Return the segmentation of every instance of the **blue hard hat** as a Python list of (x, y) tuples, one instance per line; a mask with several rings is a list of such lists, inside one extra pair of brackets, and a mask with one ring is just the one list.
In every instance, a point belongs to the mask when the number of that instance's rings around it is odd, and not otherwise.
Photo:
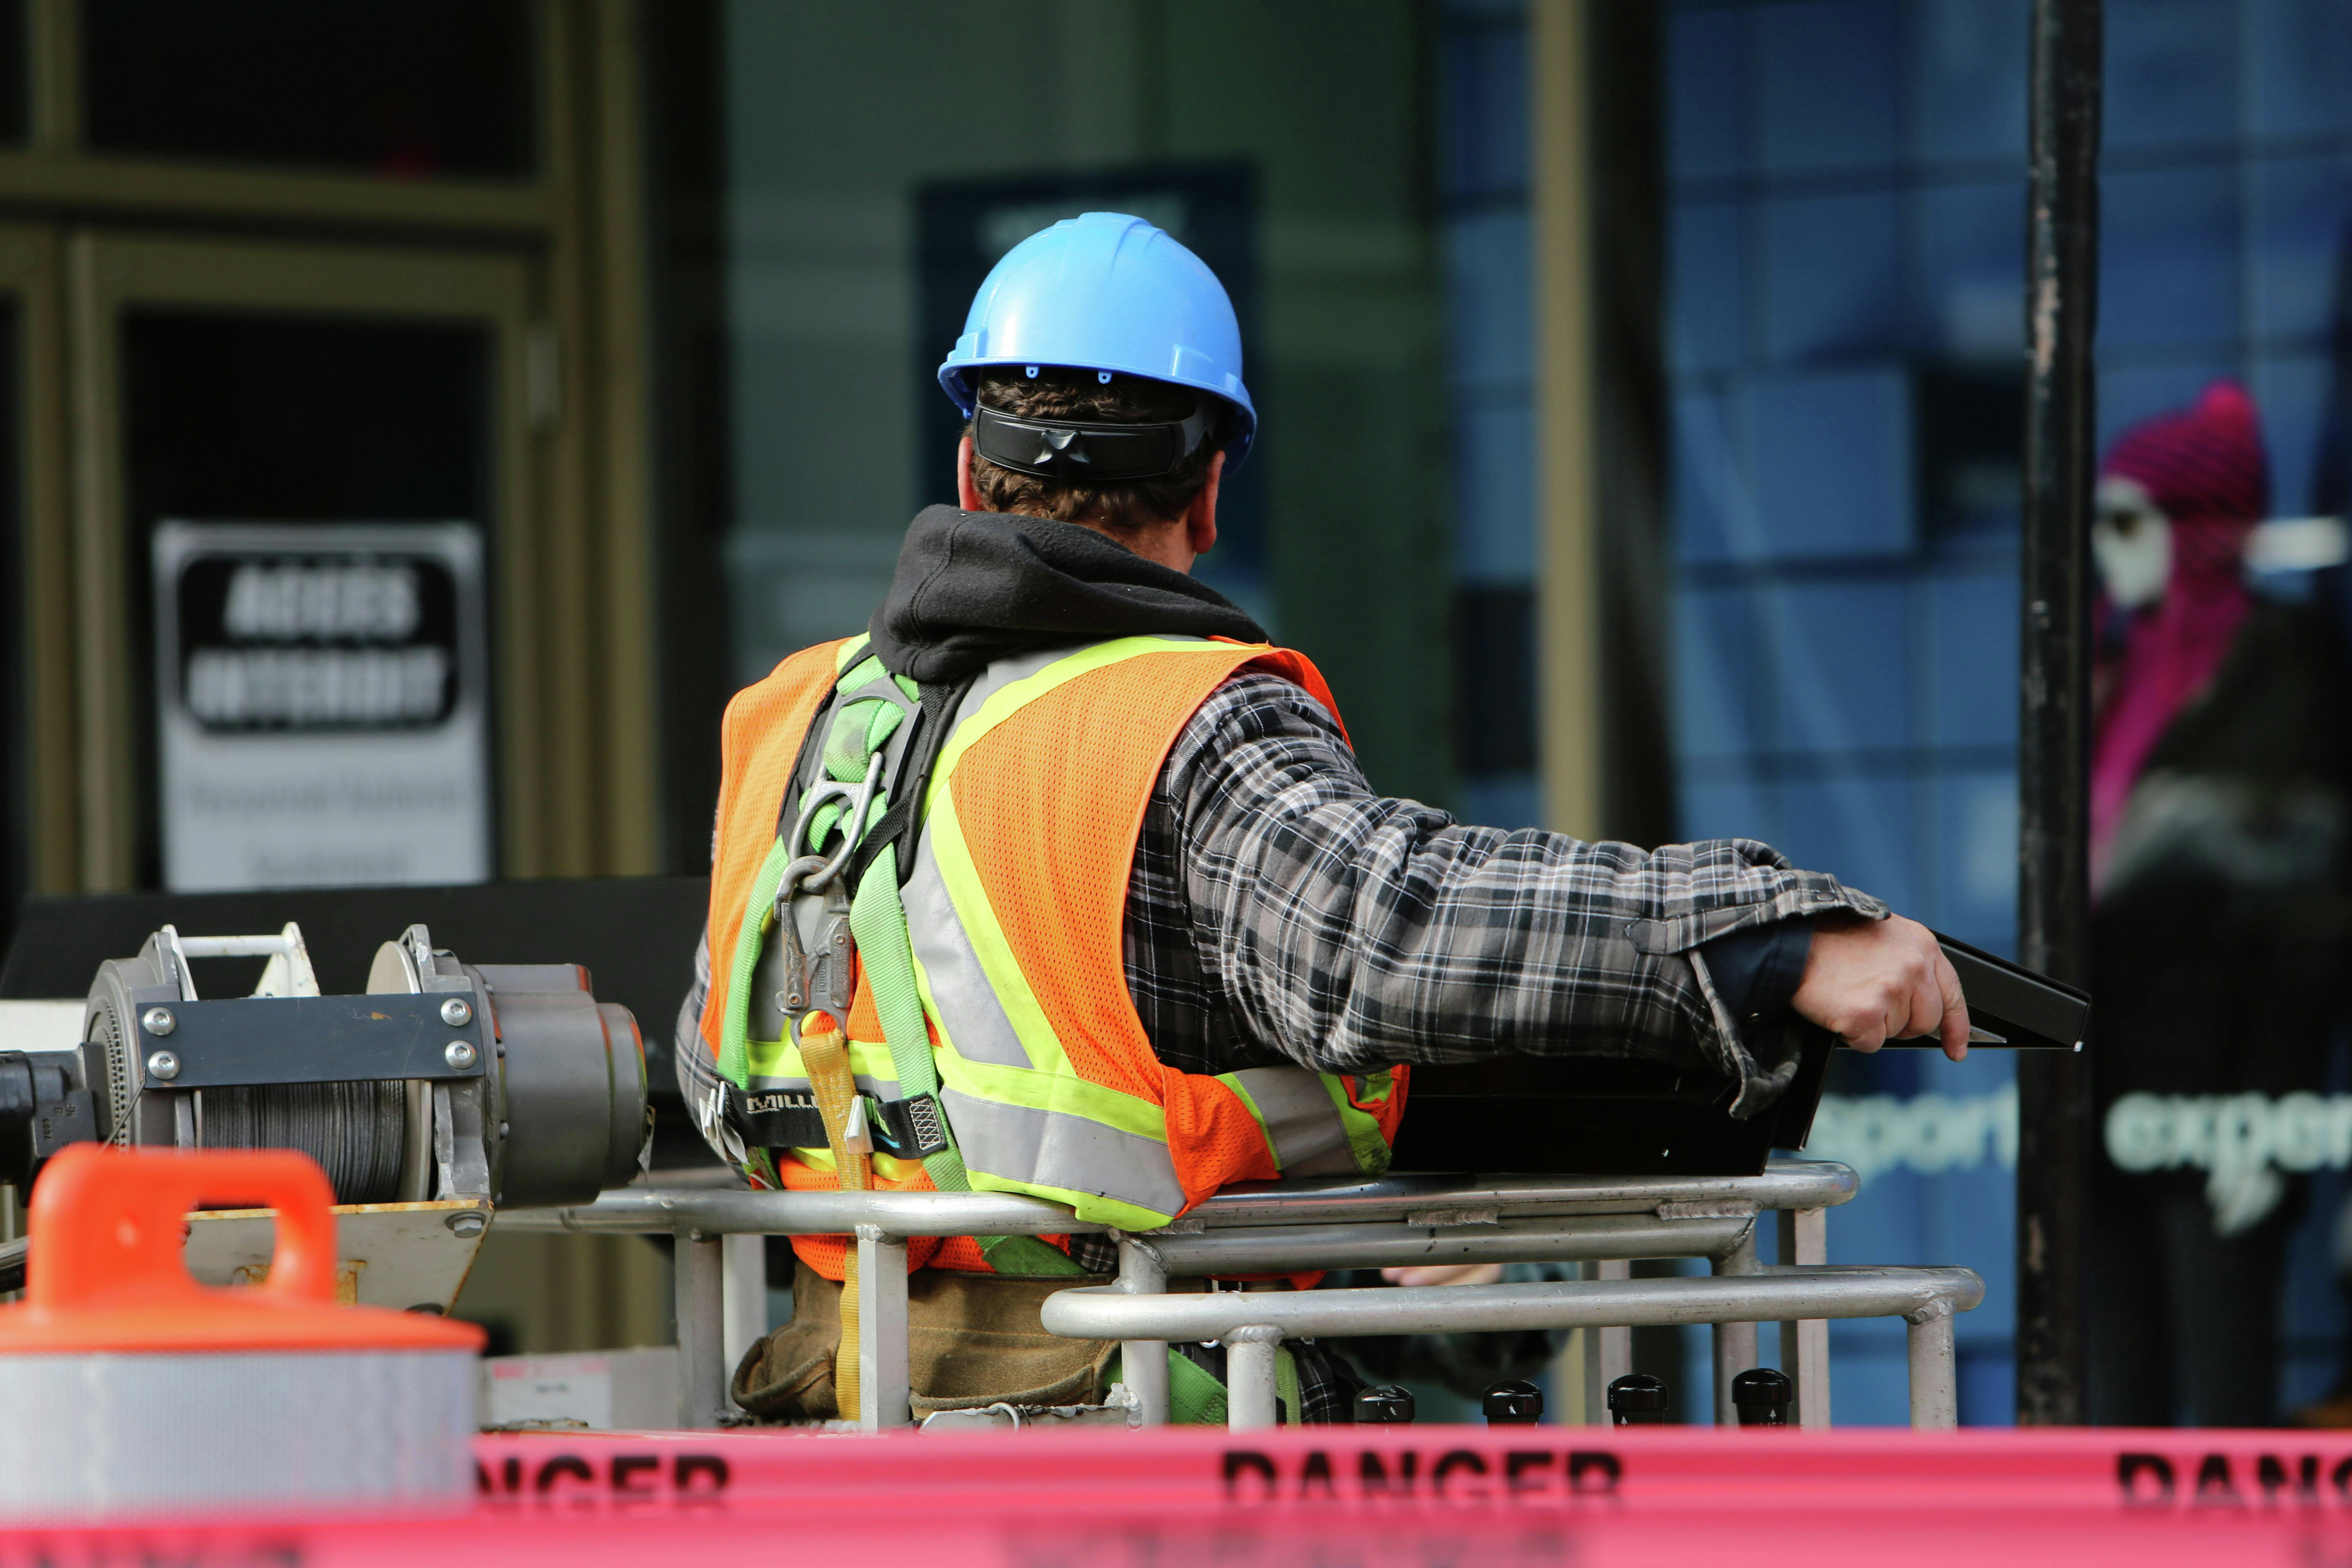
[(975, 401), (968, 372), (997, 365), (1052, 365), (1134, 375), (1200, 389), (1222, 398), (1238, 412), (1239, 433), (1229, 444), (1230, 463), (1238, 468), (1254, 441), (1257, 416), (1242, 376), (1242, 351), (1237, 318), (1223, 286), (1205, 263), (1169, 234), (1139, 217), (1112, 213), (1088, 213), (1055, 224), (1021, 242), (1001, 258), (978, 290), (959, 339), (937, 372), (941, 387), (967, 417)]

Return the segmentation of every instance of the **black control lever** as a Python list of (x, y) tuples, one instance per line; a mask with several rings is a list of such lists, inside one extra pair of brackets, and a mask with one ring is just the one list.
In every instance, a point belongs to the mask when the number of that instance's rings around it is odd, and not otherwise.
[[(2087, 993), (1944, 935), (1933, 933), (1960, 982), (1970, 1016), (1972, 1047), (2080, 1051), (2086, 1037), (2091, 999)], [(1935, 1048), (1940, 1045), (1937, 1037), (1930, 1035), (1884, 1042), (1888, 1047)]]

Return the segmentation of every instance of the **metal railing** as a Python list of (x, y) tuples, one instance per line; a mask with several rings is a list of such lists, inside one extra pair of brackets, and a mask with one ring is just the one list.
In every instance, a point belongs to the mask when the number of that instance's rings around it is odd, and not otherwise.
[[(1122, 1373), (1147, 1426), (1167, 1419), (1167, 1342), (1219, 1340), (1228, 1346), (1229, 1422), (1237, 1428), (1274, 1422), (1276, 1348), (1283, 1337), (1586, 1327), (1586, 1419), (1605, 1422), (1602, 1390), (1631, 1367), (1632, 1326), (1707, 1323), (1715, 1328), (1717, 1421), (1731, 1423), (1730, 1380), (1758, 1362), (1757, 1324), (1777, 1321), (1801, 1426), (1829, 1425), (1828, 1320), (1896, 1315), (1909, 1322), (1912, 1424), (1945, 1427), (1958, 1423), (1951, 1316), (1981, 1300), (1982, 1281), (1966, 1268), (1827, 1268), (1824, 1212), (1854, 1195), (1854, 1173), (1830, 1162), (1776, 1161), (1757, 1177), (1401, 1177), (1254, 1184), (1215, 1195), (1166, 1228), (1117, 1237), (1121, 1266), (1117, 1283), (1063, 1290), (1045, 1304), (1045, 1327), (1059, 1335), (1122, 1341)], [(714, 1426), (726, 1412), (722, 1236), (849, 1234), (857, 1242), (864, 1308), (859, 1314), (860, 1425), (875, 1430), (909, 1422), (905, 1247), (908, 1237), (1106, 1233), (1057, 1204), (1003, 1194), (770, 1192), (663, 1186), (609, 1191), (589, 1206), (499, 1212), (495, 1225), (508, 1229), (675, 1235), (682, 1426)], [(1284, 1291), (1168, 1292), (1171, 1279), (1339, 1268), (1478, 1262), (1577, 1262), (1584, 1279), (1544, 1284)], [(1630, 1279), (1631, 1258), (1706, 1258), (1714, 1278)], [(1758, 1264), (1754, 1225), (1767, 1211), (1779, 1214), (1781, 1266)]]

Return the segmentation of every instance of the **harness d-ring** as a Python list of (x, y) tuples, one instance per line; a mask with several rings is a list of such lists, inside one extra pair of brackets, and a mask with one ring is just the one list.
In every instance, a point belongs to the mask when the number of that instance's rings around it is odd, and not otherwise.
[[(815, 812), (830, 801), (840, 799), (850, 803), (842, 821), (835, 825), (842, 836), (842, 847), (830, 857), (823, 859), (816, 873), (803, 877), (797, 885), (803, 890), (816, 890), (839, 875), (862, 837), (870, 805), (878, 790), (885, 762), (883, 751), (872, 753), (865, 778), (855, 784), (824, 780), (813, 787), (793, 827), (793, 841), (797, 846)], [(788, 866), (785, 881), (780, 885), (780, 900), (794, 884), (791, 873), (811, 856), (803, 856)]]

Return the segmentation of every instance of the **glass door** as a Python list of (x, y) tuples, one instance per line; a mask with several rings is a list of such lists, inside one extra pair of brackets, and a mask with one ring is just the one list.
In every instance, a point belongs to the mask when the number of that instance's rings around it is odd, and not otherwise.
[[(431, 746), (458, 700), (407, 703), (399, 683), (415, 684), (418, 652), (465, 642), (457, 629), (437, 642), (420, 618), (445, 597), (486, 596), (501, 677), (532, 683), (541, 642), (527, 263), (498, 256), (232, 243), (81, 233), (68, 242), (72, 379), (77, 388), (75, 573), (89, 615), (80, 654), (83, 880), (96, 887), (177, 885), (236, 885), (215, 854), (203, 881), (191, 881), (189, 836), (198, 832), (275, 834), (283, 851), (247, 854), (245, 885), (366, 880), (455, 880), (496, 873), (498, 856), (331, 854), (337, 812), (378, 810), (395, 831), (463, 833), (469, 789), (510, 836), (532, 832), (541, 807), (530, 739), (513, 732), (516, 706), (494, 699), (475, 780), (430, 773), (469, 765)], [(287, 761), (306, 732), (320, 737), (320, 755), (373, 755), (402, 784), (352, 806), (354, 784)], [(453, 588), (401, 542), (438, 531), (479, 539), (472, 584)], [(211, 709), (187, 722), (180, 661), (192, 620), (210, 627)], [(158, 599), (159, 529), (171, 538), (163, 554), (212, 552)], [(185, 809), (193, 747), (209, 746), (205, 817)], [(216, 759), (242, 743), (253, 790), (229, 789)], [(417, 754), (441, 755), (413, 779), (399, 773)], [(492, 750), (501, 761), (494, 795), (486, 776)], [(285, 768), (284, 789), (265, 790), (271, 767)], [(174, 646), (158, 650), (158, 628), (169, 622)]]

